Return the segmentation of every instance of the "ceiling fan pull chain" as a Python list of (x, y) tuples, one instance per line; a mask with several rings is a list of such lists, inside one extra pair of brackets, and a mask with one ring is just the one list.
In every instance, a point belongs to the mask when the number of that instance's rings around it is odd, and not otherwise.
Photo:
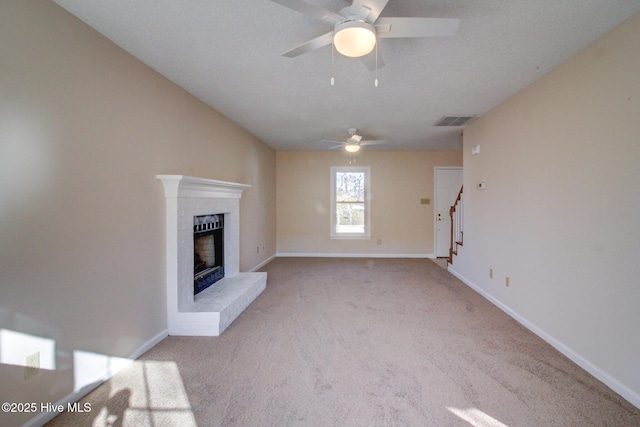
[(334, 45), (332, 40), (331, 47), (331, 75), (330, 82), (331, 86), (334, 86), (335, 82), (334, 75)]
[(378, 85), (378, 43), (376, 43), (375, 48), (375, 58), (376, 64), (375, 68), (376, 76), (374, 81), (374, 85), (377, 89)]

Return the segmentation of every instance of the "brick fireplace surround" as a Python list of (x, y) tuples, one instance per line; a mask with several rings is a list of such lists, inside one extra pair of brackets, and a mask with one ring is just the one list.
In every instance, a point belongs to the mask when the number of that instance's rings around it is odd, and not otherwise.
[[(166, 201), (166, 222), (167, 306), (169, 335), (182, 336), (219, 336), (266, 287), (267, 272), (239, 273), (239, 202), (243, 190), (250, 187), (249, 185), (178, 175), (156, 175), (164, 186)], [(224, 214), (225, 221), (224, 234), (224, 264), (225, 276), (208, 288), (194, 296), (193, 287), (193, 217), (210, 214)]]

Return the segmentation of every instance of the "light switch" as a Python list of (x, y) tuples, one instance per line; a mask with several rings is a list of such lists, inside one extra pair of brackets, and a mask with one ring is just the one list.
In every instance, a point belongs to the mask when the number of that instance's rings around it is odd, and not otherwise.
[(430, 198), (421, 198), (420, 201), (421, 204), (428, 205), (430, 204)]

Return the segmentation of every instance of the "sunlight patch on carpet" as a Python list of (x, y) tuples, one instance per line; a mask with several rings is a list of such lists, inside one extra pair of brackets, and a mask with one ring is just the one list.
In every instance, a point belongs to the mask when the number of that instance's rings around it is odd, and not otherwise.
[(471, 425), (475, 427), (509, 427), (504, 424), (476, 408), (471, 408), (463, 409), (451, 407), (447, 407), (448, 410)]

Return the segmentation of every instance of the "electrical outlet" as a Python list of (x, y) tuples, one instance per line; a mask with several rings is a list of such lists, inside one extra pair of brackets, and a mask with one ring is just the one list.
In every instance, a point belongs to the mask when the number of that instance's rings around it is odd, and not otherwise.
[(377, 239), (377, 244), (380, 245), (381, 245), (381, 239)]
[(428, 205), (430, 204), (430, 198), (421, 198), (420, 201), (421, 204)]
[(255, 253), (259, 253), (260, 252), (260, 248), (261, 247), (257, 246), (257, 252)]
[(509, 276), (506, 276), (505, 279), (505, 284), (508, 288), (510, 285), (510, 280)]
[(492, 280), (493, 276), (493, 270), (491, 267), (489, 270), (489, 276)]
[(32, 354), (25, 357), (25, 361), (24, 380), (28, 380), (38, 374), (40, 370), (40, 356), (38, 352)]

